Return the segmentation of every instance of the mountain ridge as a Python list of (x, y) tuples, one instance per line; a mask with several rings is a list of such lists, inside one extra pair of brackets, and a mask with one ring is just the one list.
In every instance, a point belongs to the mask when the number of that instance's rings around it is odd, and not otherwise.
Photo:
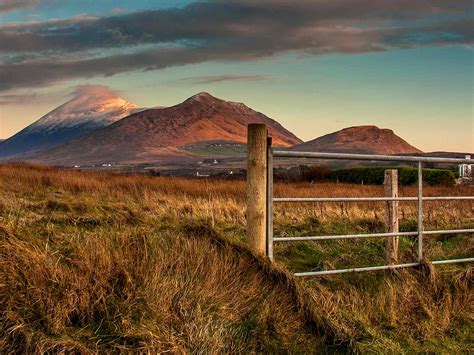
[[(421, 150), (409, 144), (390, 129), (380, 128), (374, 125), (368, 125), (348, 127), (322, 136), (304, 143), (279, 123), (260, 112), (256, 111), (242, 103), (223, 100), (205, 92), (200, 92), (171, 107), (160, 106), (139, 110), (137, 106), (119, 97), (114, 92), (95, 86), (91, 92), (82, 93), (49, 113), (11, 138), (0, 144), (0, 156), (12, 138), (25, 136), (24, 132), (29, 130), (48, 138), (62, 135), (60, 145), (57, 140), (42, 147), (13, 157), (24, 160), (63, 165), (86, 165), (118, 163), (182, 162), (198, 158), (200, 149), (193, 149), (201, 143), (217, 141), (246, 144), (247, 128), (248, 123), (262, 123), (266, 124), (273, 139), (273, 144), (290, 150), (374, 154), (424, 154)], [(230, 149), (244, 155), (245, 147)], [(72, 138), (63, 133), (65, 129), (74, 131)], [(206, 149), (219, 156), (218, 149)], [(85, 116), (91, 118), (82, 120)]]
[(276, 121), (248, 107), (242, 103), (227, 101), (217, 98), (205, 92), (201, 92), (174, 106), (163, 108), (154, 108), (135, 113), (111, 125), (81, 137), (81, 142), (75, 140), (53, 149), (40, 153), (32, 158), (39, 161), (68, 164), (100, 163), (105, 161), (122, 162), (140, 162), (168, 160), (172, 157), (177, 160), (189, 157), (190, 154), (180, 149), (183, 145), (201, 141), (208, 141), (217, 139), (242, 142), (246, 141), (248, 123), (266, 123), (275, 144), (288, 147), (303, 142)]

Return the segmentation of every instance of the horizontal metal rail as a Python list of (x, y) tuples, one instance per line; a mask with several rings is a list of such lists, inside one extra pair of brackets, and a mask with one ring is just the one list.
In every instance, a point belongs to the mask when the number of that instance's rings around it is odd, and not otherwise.
[(458, 234), (465, 233), (474, 233), (474, 229), (455, 229), (453, 230), (436, 230), (428, 231), (424, 230), (423, 233), (424, 235), (443, 234), (455, 234), (460, 233)]
[(470, 262), (474, 262), (474, 258), (464, 258), (462, 259), (457, 259), (432, 261), (431, 264), (437, 265), (442, 264), (446, 264), (461, 263)]
[[(419, 233), (416, 231), (412, 232), (406, 232), (384, 233), (357, 234), (334, 235), (318, 236), (309, 236), (287, 237), (274, 237), (272, 241), (276, 242), (306, 241), (336, 240), (339, 239), (350, 239), (363, 238), (384, 237), (407, 236), (417, 236)], [(459, 229), (455, 230), (441, 230), (423, 231), (423, 235), (445, 234), (449, 234), (474, 233), (474, 229)]]
[[(295, 273), (294, 275), (298, 277), (304, 277), (325, 275), (338, 274), (356, 272), (387, 270), (393, 269), (404, 268), (415, 267), (420, 265), (420, 263), (407, 263), (405, 264), (399, 264), (367, 267), (353, 268), (344, 269), (326, 270), (309, 272), (305, 272)], [(445, 264), (463, 263), (470, 262), (474, 262), (474, 258), (466, 258), (462, 259), (443, 260), (428, 262), (434, 265)]]
[(278, 150), (273, 150), (273, 156), (281, 158), (311, 158), (324, 159), (347, 160), (385, 161), (412, 162), (440, 163), (474, 164), (474, 159), (447, 158), (435, 157), (414, 156), (380, 155), (358, 154), (333, 153), (311, 152), (284, 151)]
[[(305, 203), (320, 202), (367, 202), (390, 201), (418, 201), (418, 197), (365, 197), (343, 198), (333, 198), (327, 197), (329, 198), (274, 198), (272, 202), (286, 202), (290, 203), (299, 202)], [(456, 200), (474, 200), (474, 196), (442, 196), (438, 197), (423, 197), (423, 201)]]
[(315, 236), (309, 236), (287, 237), (274, 237), (274, 242), (280, 242), (303, 241), (312, 241), (325, 240), (348, 239), (364, 238), (381, 237), (408, 236), (417, 236), (419, 232), (400, 232), (396, 233), (382, 233), (360, 234), (353, 234), (337, 235)]
[(474, 200), (474, 196), (434, 196), (430, 197), (422, 197), (422, 200), (425, 201), (430, 201), (449, 200)]
[(341, 274), (344, 273), (359, 272), (370, 271), (385, 270), (403, 268), (414, 267), (419, 265), (419, 263), (408, 263), (406, 264), (399, 264), (379, 266), (367, 267), (351, 268), (345, 269), (327, 270), (319, 271), (305, 272), (295, 273), (294, 275), (299, 277), (303, 277), (321, 275)]

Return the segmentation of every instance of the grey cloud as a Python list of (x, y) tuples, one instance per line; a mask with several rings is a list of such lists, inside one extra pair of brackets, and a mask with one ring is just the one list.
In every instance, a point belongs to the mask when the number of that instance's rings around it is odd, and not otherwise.
[(6, 94), (0, 95), (0, 105), (6, 106), (11, 105), (26, 105), (40, 103), (55, 103), (58, 101), (62, 100), (68, 96), (63, 92), (50, 92), (44, 93), (32, 92), (30, 89), (29, 91), (12, 94)]
[(1, 0), (0, 3), (0, 13), (12, 11), (24, 8), (32, 7), (36, 5), (38, 1), (36, 0)]
[(39, 91), (25, 90), (21, 90), (13, 94), (4, 94), (0, 95), (0, 105), (18, 105), (42, 103), (56, 103), (63, 100), (82, 95), (88, 95), (99, 96), (103, 95), (107, 96), (112, 95), (121, 96), (123, 93), (119, 90), (113, 89), (104, 85), (98, 85), (86, 84), (84, 85), (78, 85), (67, 88), (63, 88), (59, 90), (43, 90)]
[[(51, 85), (60, 81), (76, 78), (112, 75), (133, 70), (150, 70), (209, 61), (237, 61), (264, 58), (288, 52), (296, 52), (317, 55), (332, 53), (359, 53), (425, 45), (435, 45), (472, 44), (474, 39), (472, 27), (472, 5), (470, 0), (345, 0), (317, 1), (301, 0), (297, 2), (278, 0), (218, 0), (206, 2), (198, 2), (179, 9), (154, 10), (100, 18), (80, 17), (57, 21), (24, 25), (12, 24), (0, 28), (0, 91), (24, 87)], [(145, 45), (154, 48), (144, 50)]]
[(358, 22), (363, 26), (367, 20), (391, 21), (442, 13), (463, 13), (473, 7), (470, 0), (396, 0), (352, 0), (306, 1), (291, 2), (275, 0), (249, 1), (224, 1), (198, 2), (181, 9), (170, 9), (149, 11), (99, 18), (79, 17), (24, 26), (17, 24), (13, 27), (0, 28), (0, 47), (2, 52), (35, 51), (80, 51), (85, 49), (119, 47), (147, 43), (163, 43), (177, 41), (215, 42), (235, 39), (246, 40), (261, 36), (268, 37), (273, 36), (275, 40), (305, 28), (330, 23), (343, 25)]
[(77, 78), (87, 78), (97, 76), (111, 76), (123, 72), (133, 70), (149, 70), (162, 69), (174, 65), (182, 65), (202, 62), (219, 58), (218, 54), (211, 51), (206, 51), (183, 48), (166, 48), (168, 49), (153, 50), (126, 55), (120, 55), (98, 58), (83, 60), (56, 62), (53, 63), (46, 61), (24, 64), (13, 64), (0, 66), (0, 91), (25, 87), (39, 87), (53, 85), (59, 81)]
[(226, 74), (222, 75), (200, 76), (184, 78), (177, 80), (180, 82), (185, 82), (195, 84), (204, 84), (219, 83), (229, 81), (243, 81), (247, 82), (262, 81), (269, 81), (274, 79), (274, 77), (266, 75), (254, 75), (232, 74)]
[[(100, 57), (96, 58), (69, 60), (51, 62), (47, 60), (28, 63), (0, 65), (0, 91), (26, 87), (39, 87), (51, 85), (64, 80), (79, 78), (88, 78), (98, 76), (111, 76), (116, 74), (134, 70), (155, 70), (169, 67), (213, 61), (247, 61), (269, 57), (282, 52), (296, 49), (305, 50), (304, 41), (296, 42), (289, 48), (285, 43), (275, 43), (272, 48), (264, 39), (246, 42), (234, 42), (230, 45), (194, 47), (170, 47), (155, 49), (129, 54)], [(344, 40), (340, 34), (340, 42), (335, 46), (325, 34), (318, 42), (318, 48), (313, 48), (312, 54), (368, 52), (366, 51), (382, 50), (362, 39), (352, 42), (348, 34)], [(366, 38), (374, 38), (371, 34)]]
[(38, 94), (30, 93), (28, 94), (8, 94), (0, 95), (0, 103), (1, 105), (20, 104), (25, 104), (33, 102), (37, 100), (38, 96)]

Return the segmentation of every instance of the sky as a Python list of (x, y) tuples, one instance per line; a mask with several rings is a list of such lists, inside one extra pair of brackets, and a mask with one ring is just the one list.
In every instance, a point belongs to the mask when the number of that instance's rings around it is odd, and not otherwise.
[(474, 21), (474, 7), (471, 0), (218, 0), (201, 1), (180, 0), (0, 0), (0, 138), (7, 138), (69, 99), (78, 87), (91, 84), (111, 87), (127, 99), (143, 107), (175, 105), (198, 92), (205, 91), (223, 99), (241, 102), (277, 120), (303, 140), (309, 140), (345, 127), (368, 124), (391, 129), (410, 143), (425, 151), (474, 151)]

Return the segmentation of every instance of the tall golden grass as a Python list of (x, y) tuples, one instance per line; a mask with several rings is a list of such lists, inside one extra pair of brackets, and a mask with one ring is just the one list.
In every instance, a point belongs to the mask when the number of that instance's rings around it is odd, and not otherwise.
[[(0, 189), (17, 193), (34, 195), (40, 193), (51, 197), (51, 187), (74, 195), (73, 199), (82, 195), (92, 194), (104, 201), (113, 200), (126, 202), (132, 200), (143, 205), (152, 206), (162, 212), (185, 214), (189, 217), (199, 218), (204, 217), (210, 218), (214, 217), (220, 220), (243, 222), (245, 207), (245, 181), (200, 180), (171, 177), (154, 177), (141, 174), (131, 174), (127, 175), (105, 172), (83, 172), (40, 166), (18, 164), (0, 165)], [(338, 203), (313, 205), (307, 204), (279, 205), (275, 206), (277, 215), (283, 219), (287, 218), (293, 222), (316, 215), (320, 218), (356, 217), (383, 217), (384, 209), (383, 203), (370, 202), (366, 203)], [(288, 197), (363, 197), (383, 196), (383, 187), (372, 185), (362, 185), (327, 183), (304, 183), (290, 184), (275, 184), (275, 196)], [(472, 220), (473, 207), (471, 201), (434, 201), (425, 203), (424, 218), (428, 224), (455, 223)], [(426, 196), (474, 195), (472, 186), (462, 185), (457, 187), (439, 186), (428, 186), (423, 189)], [(417, 207), (415, 202), (401, 202), (400, 206), (402, 218), (416, 218)], [(416, 186), (400, 187), (400, 196), (417, 196)]]
[[(471, 329), (473, 318), (472, 268), (441, 268), (434, 270), (427, 266), (419, 270), (320, 278), (304, 281), (295, 279), (287, 269), (304, 265), (303, 259), (311, 258), (318, 263), (320, 257), (348, 264), (370, 259), (381, 245), (374, 243), (309, 245), (283, 246), (277, 249), (277, 264), (273, 265), (253, 255), (243, 244), (245, 219), (244, 182), (213, 181), (100, 172), (84, 172), (21, 164), (0, 164), (0, 347), (3, 352), (77, 352), (82, 353), (127, 351), (218, 352), (330, 352), (334, 351), (449, 352), (469, 351), (474, 348)], [(275, 211), (276, 231), (280, 233), (304, 232), (313, 228), (360, 228), (357, 221), (378, 229), (383, 218), (383, 203), (299, 205), (277, 206)], [(382, 196), (382, 187), (322, 183), (318, 184), (276, 184), (276, 196)], [(429, 228), (440, 226), (472, 226), (472, 204), (468, 202), (448, 203), (428, 203), (425, 217)], [(435, 239), (428, 251), (438, 255), (473, 252), (471, 243), (459, 237), (453, 243)], [(426, 195), (471, 195), (471, 187), (426, 187)], [(403, 219), (409, 226), (416, 214), (416, 204), (402, 204)], [(400, 193), (405, 196), (417, 194), (414, 187), (405, 187)], [(411, 246), (407, 244), (406, 257), (410, 257)]]

